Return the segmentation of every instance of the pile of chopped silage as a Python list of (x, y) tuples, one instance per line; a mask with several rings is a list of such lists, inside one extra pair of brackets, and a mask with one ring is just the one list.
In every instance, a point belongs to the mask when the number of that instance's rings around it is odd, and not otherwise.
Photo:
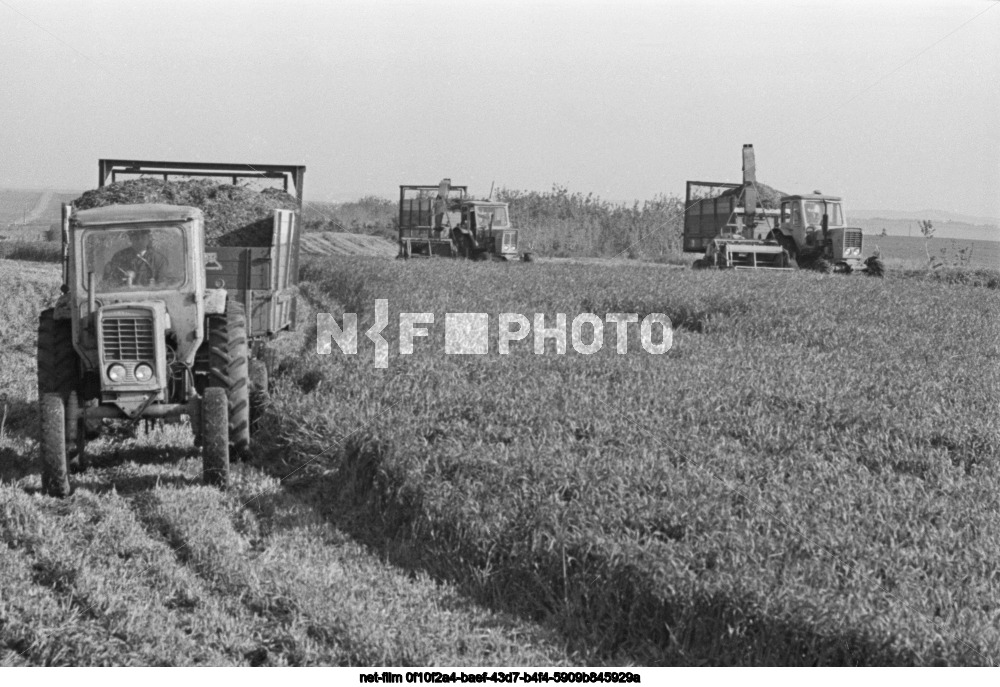
[[(780, 198), (787, 195), (787, 194), (774, 188), (760, 182), (755, 184), (758, 196), (758, 201), (762, 208), (767, 209), (780, 209)], [(726, 197), (743, 193), (743, 187), (741, 186), (726, 191), (719, 196)]]
[(259, 191), (243, 186), (220, 184), (208, 179), (196, 179), (180, 181), (165, 181), (161, 179), (144, 178), (117, 182), (86, 192), (73, 202), (74, 207), (80, 210), (119, 204), (158, 203), (197, 207), (203, 211), (205, 219), (205, 236), (207, 245), (260, 247), (271, 245), (273, 226), (273, 210), (278, 209), (296, 210), (300, 207), (295, 197), (279, 189), (269, 188)]

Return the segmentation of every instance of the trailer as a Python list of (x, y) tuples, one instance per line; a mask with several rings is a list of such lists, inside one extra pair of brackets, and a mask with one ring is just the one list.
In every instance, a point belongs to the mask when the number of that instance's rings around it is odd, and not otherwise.
[(250, 180), (269, 180), (298, 200), (297, 210), (273, 210), (270, 246), (229, 246), (215, 245), (207, 238), (204, 250), (207, 287), (223, 289), (243, 305), (246, 315), (247, 335), (253, 349), (259, 349), (262, 343), (282, 331), (296, 328), (298, 271), (300, 236), (300, 217), (303, 198), (304, 166), (265, 164), (261, 165), (112, 159), (100, 159), (99, 164), (99, 187), (116, 182), (119, 178), (144, 177), (158, 177), (166, 181), (196, 178), (220, 178), (232, 180), (233, 185)]

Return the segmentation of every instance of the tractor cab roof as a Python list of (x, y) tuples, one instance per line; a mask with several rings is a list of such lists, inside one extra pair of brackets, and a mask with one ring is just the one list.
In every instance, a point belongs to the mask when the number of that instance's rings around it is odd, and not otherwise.
[(73, 217), (78, 226), (97, 226), (129, 224), (183, 222), (204, 217), (202, 211), (196, 207), (161, 204), (136, 204), (132, 205), (114, 205), (75, 211)]
[(464, 206), (475, 207), (481, 206), (500, 207), (507, 207), (508, 203), (500, 201), (495, 201), (476, 199), (465, 199), (461, 202)]
[(832, 196), (819, 193), (814, 193), (810, 194), (800, 194), (781, 197), (781, 202), (800, 200), (810, 200), (841, 201), (841, 197)]

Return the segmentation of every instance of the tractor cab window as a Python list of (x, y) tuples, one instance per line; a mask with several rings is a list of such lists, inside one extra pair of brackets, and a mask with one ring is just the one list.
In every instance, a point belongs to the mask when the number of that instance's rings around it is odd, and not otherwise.
[(483, 230), (489, 229), (491, 225), (495, 228), (506, 227), (508, 224), (507, 208), (502, 207), (476, 207), (476, 223), (479, 228)]
[(828, 226), (832, 227), (844, 225), (840, 203), (828, 201), (807, 201), (805, 205), (807, 220), (807, 224), (820, 227), (822, 223), (822, 217), (824, 213), (828, 215)]
[(789, 220), (794, 228), (803, 226), (803, 222), (801, 208), (799, 202), (795, 202), (788, 204)]
[(129, 291), (167, 290), (179, 287), (185, 282), (184, 235), (179, 226), (160, 226), (153, 228), (124, 228), (89, 230), (83, 238), (83, 251), (84, 267), (81, 278), (86, 287), (89, 272), (95, 273), (98, 293)]
[(829, 217), (828, 221), (830, 227), (839, 226), (844, 226), (845, 222), (844, 221), (840, 203), (832, 202), (827, 202), (827, 212)]
[(805, 204), (806, 225), (819, 227), (821, 225), (824, 208), (825, 203), (816, 201), (807, 201)]

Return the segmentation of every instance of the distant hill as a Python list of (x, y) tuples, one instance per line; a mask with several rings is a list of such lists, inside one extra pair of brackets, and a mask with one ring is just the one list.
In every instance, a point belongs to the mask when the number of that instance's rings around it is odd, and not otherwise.
[(987, 217), (967, 215), (943, 210), (929, 209), (914, 211), (880, 210), (861, 209), (849, 209), (849, 215), (853, 218), (877, 218), (897, 220), (910, 220), (915, 222), (919, 220), (930, 220), (934, 222), (950, 222), (971, 225), (1000, 226), (1000, 217)]
[(871, 254), (877, 249), (889, 269), (927, 267), (929, 257), (947, 267), (958, 267), (981, 268), (996, 270), (1000, 269), (1000, 241), (966, 240), (935, 237), (928, 241), (922, 238), (891, 235), (884, 237), (875, 235), (864, 237), (864, 254)]
[(941, 239), (960, 239), (990, 241), (1000, 241), (1000, 228), (996, 225), (975, 225), (959, 221), (937, 220), (927, 217), (923, 217), (916, 219), (892, 219), (879, 217), (867, 218), (862, 218), (858, 212), (848, 216), (849, 224), (862, 227), (867, 235), (874, 236), (881, 235), (883, 228), (888, 235), (907, 237), (922, 237), (919, 226), (919, 221), (923, 219), (931, 219), (934, 230), (933, 238)]

